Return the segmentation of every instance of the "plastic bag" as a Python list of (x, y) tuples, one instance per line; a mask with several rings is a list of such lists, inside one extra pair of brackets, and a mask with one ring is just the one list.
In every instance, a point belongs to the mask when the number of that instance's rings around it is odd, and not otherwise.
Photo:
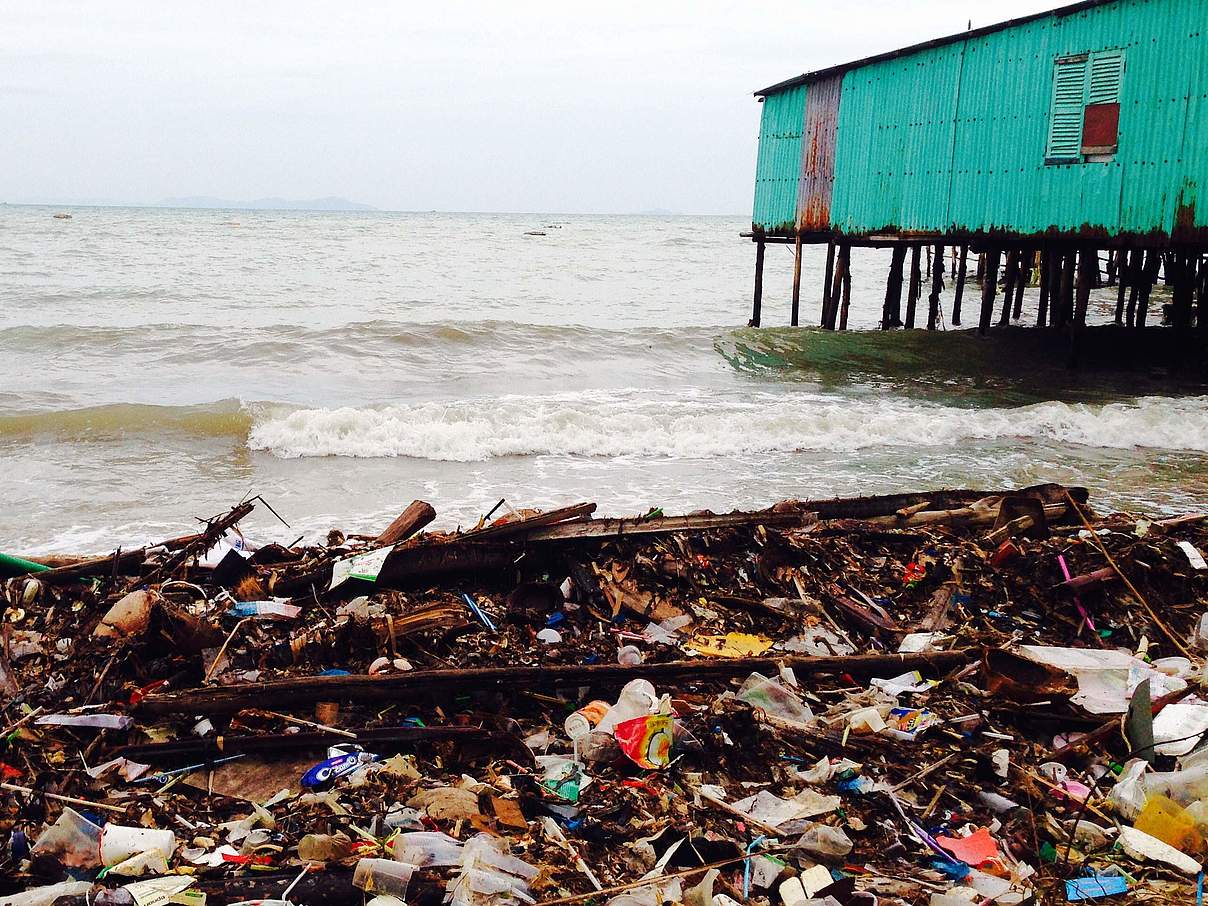
[(94, 868), (101, 865), (100, 847), (102, 828), (69, 807), (64, 809), (57, 820), (38, 837), (32, 849), (33, 854), (49, 854), (55, 856), (65, 867)]
[(814, 721), (814, 715), (810, 708), (795, 694), (777, 681), (768, 678), (756, 672), (751, 674), (739, 689), (737, 698), (763, 711), (768, 717), (804, 727)]

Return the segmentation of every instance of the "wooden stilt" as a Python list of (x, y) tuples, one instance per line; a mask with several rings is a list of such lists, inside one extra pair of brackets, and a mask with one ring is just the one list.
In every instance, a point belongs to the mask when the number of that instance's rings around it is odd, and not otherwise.
[(1039, 295), (1036, 327), (1042, 327), (1046, 325), (1051, 287), (1052, 265), (1053, 258), (1048, 249), (1042, 249), (1040, 254), (1039, 273)]
[(975, 274), (975, 279), (979, 287), (982, 286), (985, 278), (986, 262), (986, 253), (979, 253), (977, 257), (977, 262)]
[(902, 326), (901, 313), (901, 296), (903, 271), (906, 249), (905, 245), (897, 245), (892, 248), (890, 270), (888, 275), (881, 327), (886, 330)]
[(1145, 262), (1140, 280), (1140, 287), (1135, 326), (1142, 329), (1146, 326), (1150, 298), (1153, 286), (1157, 282), (1162, 264), (1162, 256), (1160, 252), (1150, 250), (1145, 257)]
[(1093, 249), (1082, 249), (1078, 254), (1077, 270), (1075, 288), (1075, 303), (1073, 317), (1070, 323), (1070, 366), (1077, 367), (1082, 337), (1084, 330), (1090, 291), (1097, 281), (1098, 261), (1098, 251)]
[(826, 327), (826, 321), (831, 305), (831, 294), (836, 248), (833, 238), (828, 244), (826, 266), (823, 287), (821, 310), (819, 323), (821, 327)]
[(954, 295), (951, 320), (953, 326), (961, 326), (961, 311), (967, 272), (967, 255), (968, 249), (967, 245), (960, 245), (959, 250), (959, 267), (954, 270), (955, 276)]
[(997, 282), (996, 278), (1001, 252), (996, 249), (985, 254), (985, 266), (983, 274), (979, 328), (979, 333), (985, 335), (992, 321), (994, 301), (997, 290)]
[(1125, 314), (1125, 325), (1130, 328), (1135, 326), (1139, 288), (1143, 278), (1143, 268), (1144, 251), (1135, 249), (1129, 254), (1126, 265), (1126, 275), (1125, 279), (1128, 284), (1128, 299)]
[(1004, 290), (1003, 305), (998, 326), (1005, 326), (1009, 325), (1015, 290), (1019, 275), (1019, 265), (1020, 251), (1012, 250), (1007, 253), (1004, 277)]
[(1192, 310), (1195, 291), (1195, 271), (1193, 259), (1186, 253), (1180, 252), (1172, 256), (1172, 278), (1173, 290), (1171, 323), (1175, 329), (1184, 332), (1190, 328), (1193, 314)]
[(955, 246), (951, 246), (950, 271), (949, 278), (955, 280), (958, 268), (958, 258), (961, 257), (963, 246)]
[(1196, 321), (1198, 332), (1203, 336), (1208, 335), (1208, 257), (1201, 257), (1199, 262), (1196, 309)]
[(1097, 281), (1098, 261), (1098, 251), (1091, 249), (1083, 249), (1078, 254), (1078, 269), (1076, 281), (1076, 293), (1073, 320), (1075, 327), (1080, 328), (1085, 326), (1090, 291)]
[(845, 244), (839, 246), (829, 298), (828, 309), (825, 314), (825, 322), (823, 326), (827, 329), (835, 330), (839, 319), (839, 307), (846, 275), (850, 246)]
[(944, 269), (943, 254), (943, 245), (937, 245), (932, 260), (933, 265), (931, 273), (932, 278), (931, 291), (929, 298), (928, 321), (927, 330), (937, 330), (940, 313), (940, 298), (943, 288)]
[(1034, 258), (1034, 253), (1030, 249), (1021, 253), (1018, 271), (1018, 277), (1013, 305), (1012, 316), (1013, 320), (1020, 320), (1022, 313), (1022, 305), (1025, 287), (1030, 282)]
[(851, 248), (850, 244), (844, 244), (842, 251), (843, 273), (842, 296), (839, 324), (839, 330), (847, 330), (851, 293), (851, 275), (850, 258)]
[(757, 243), (752, 317), (749, 322), (749, 326), (759, 328), (761, 321), (761, 315), (763, 280), (763, 269), (765, 253), (765, 242), (760, 238)]
[(921, 293), (921, 272), (920, 267), (921, 247), (916, 245), (912, 248), (908, 296), (905, 323), (906, 329), (914, 329), (915, 325), (917, 303)]
[(796, 234), (791, 303), (791, 312), (790, 325), (795, 327), (799, 325), (800, 293), (802, 258), (802, 239), (799, 229)]
[(1061, 272), (1058, 295), (1052, 306), (1052, 326), (1058, 328), (1065, 327), (1072, 315), (1075, 275), (1075, 267), (1076, 261), (1075, 254), (1071, 251), (1065, 251), (1062, 256)]
[(1115, 280), (1117, 287), (1117, 300), (1114, 318), (1115, 325), (1123, 325), (1128, 285), (1127, 250), (1118, 250), (1115, 254), (1109, 273), (1109, 280)]

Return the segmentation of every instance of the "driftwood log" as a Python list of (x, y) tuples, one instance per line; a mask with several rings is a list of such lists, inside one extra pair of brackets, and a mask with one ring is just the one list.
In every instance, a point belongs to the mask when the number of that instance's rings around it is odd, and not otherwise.
[(213, 687), (144, 697), (136, 708), (146, 714), (224, 714), (250, 707), (270, 708), (297, 707), (320, 701), (352, 700), (356, 701), (395, 700), (405, 696), (441, 694), (462, 691), (489, 691), (501, 688), (541, 688), (598, 684), (619, 687), (630, 680), (642, 677), (656, 683), (677, 680), (726, 680), (755, 672), (775, 671), (782, 665), (793, 669), (798, 676), (848, 674), (855, 678), (896, 675), (909, 670), (947, 671), (976, 659), (978, 652), (971, 648), (945, 652), (814, 657), (754, 657), (711, 660), (682, 660), (631, 667), (617, 664), (493, 667), (415, 671), (399, 675), (362, 675), (318, 676), (264, 681), (231, 687)]

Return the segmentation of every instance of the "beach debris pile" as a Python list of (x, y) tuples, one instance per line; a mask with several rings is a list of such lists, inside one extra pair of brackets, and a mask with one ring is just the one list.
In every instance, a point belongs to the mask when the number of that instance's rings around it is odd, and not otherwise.
[(1208, 516), (1095, 515), (1084, 489), (1047, 485), (1015, 491), (947, 491), (779, 504), (765, 511), (599, 518), (592, 503), (543, 512), (498, 506), (468, 531), (433, 531), (434, 508), (417, 500), (376, 536), (330, 533), (323, 544), (282, 544), (245, 537), (238, 525), (264, 500), (248, 500), (177, 538), (96, 558), (0, 558), (5, 608), (0, 654), (0, 904), (388, 904), (661, 906), (894, 906), (1138, 901), (1194, 903), (1208, 840), (1208, 694), (1200, 687), (1208, 636)]

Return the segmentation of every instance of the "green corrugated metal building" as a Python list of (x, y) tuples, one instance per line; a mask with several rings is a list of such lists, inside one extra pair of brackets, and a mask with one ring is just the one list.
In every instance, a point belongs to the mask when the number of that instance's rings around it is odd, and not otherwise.
[(900, 239), (965, 241), (1090, 240), (1102, 248), (1117, 246), (1164, 248), (1208, 244), (1208, 0), (1088, 0), (1077, 4), (799, 76), (757, 92), (762, 108), (753, 220), (755, 237), (803, 237), (803, 241)]

